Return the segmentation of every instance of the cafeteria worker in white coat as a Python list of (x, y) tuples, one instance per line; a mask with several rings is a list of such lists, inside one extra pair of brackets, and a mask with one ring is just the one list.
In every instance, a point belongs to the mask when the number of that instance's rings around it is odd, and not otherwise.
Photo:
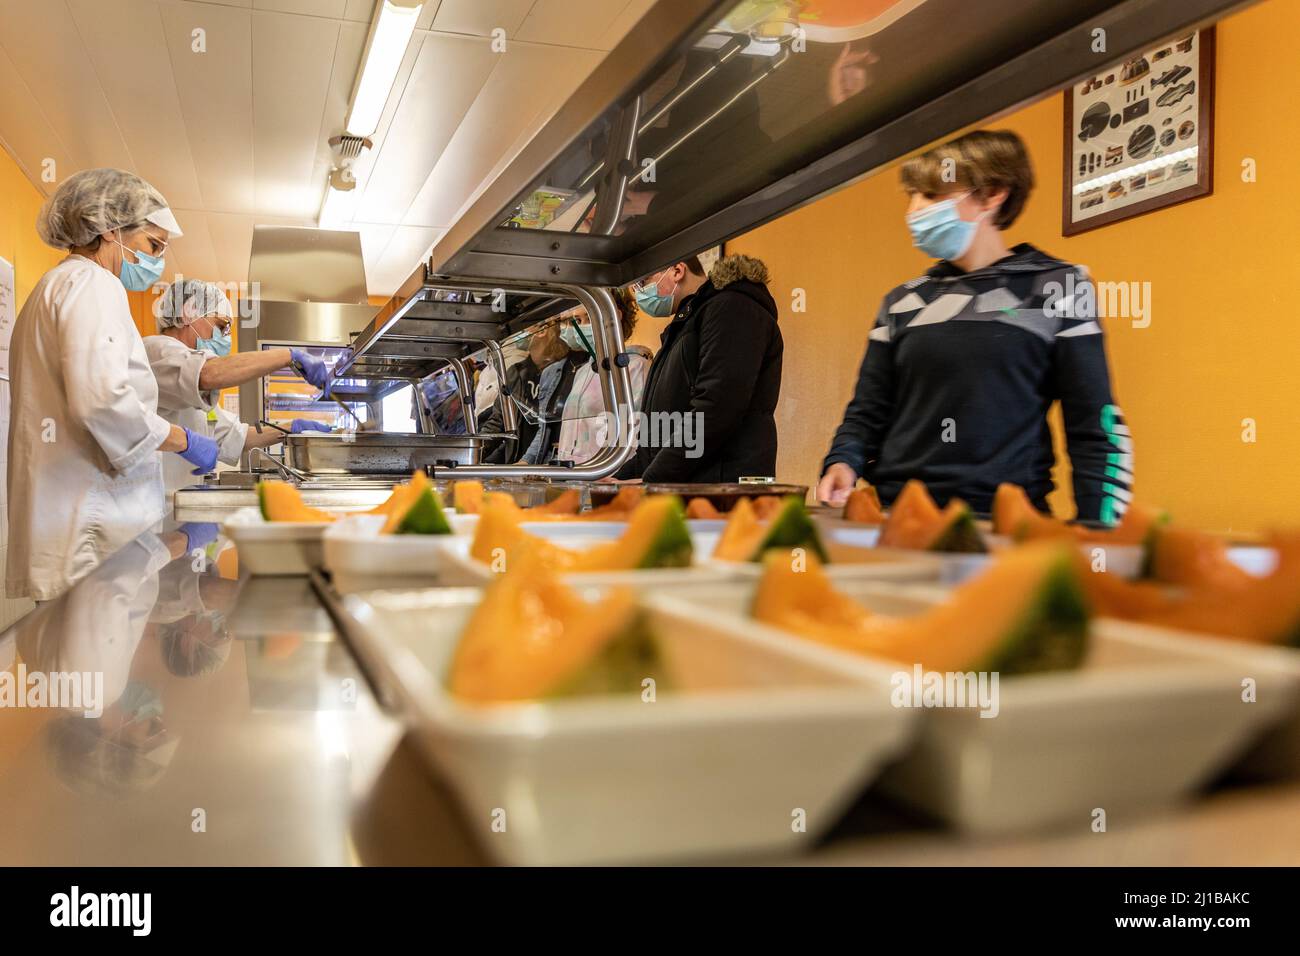
[[(155, 305), (159, 334), (144, 337), (144, 347), (159, 387), (158, 411), (167, 421), (214, 438), (219, 446), (219, 460), (234, 466), (246, 450), (271, 446), (284, 440), (281, 431), (250, 426), (218, 405), (220, 390), (253, 381), (286, 366), (296, 369), (309, 383), (327, 391), (329, 371), (322, 360), (300, 349), (272, 348), (230, 355), (230, 327), (233, 317), (232, 305), (220, 285), (195, 279), (173, 282)], [(178, 489), (197, 483), (189, 468), (174, 456), (163, 456), (164, 487), (168, 498)], [(292, 433), (311, 430), (330, 431), (329, 426), (306, 418), (293, 421)]]
[(214, 467), (218, 450), (215, 441), (167, 422), (157, 414), (158, 388), (130, 312), (126, 290), (146, 290), (161, 277), (167, 244), (182, 233), (162, 194), (138, 176), (118, 169), (91, 169), (65, 179), (41, 209), (36, 226), (43, 241), (70, 254), (37, 282), (16, 320), (10, 347), (11, 397), (7, 477), (9, 532), (6, 589), (9, 596), (49, 600), (165, 516), (160, 451), (178, 454), (202, 475)]

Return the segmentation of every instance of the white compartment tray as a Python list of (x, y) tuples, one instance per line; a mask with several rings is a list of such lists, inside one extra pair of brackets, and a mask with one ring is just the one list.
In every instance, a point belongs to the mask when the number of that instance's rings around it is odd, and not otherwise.
[(330, 573), (336, 588), (342, 592), (376, 588), (412, 586), (441, 583), (445, 568), (445, 541), (454, 536), (467, 541), (477, 523), (477, 516), (447, 514), (454, 535), (380, 534), (385, 518), (381, 515), (355, 515), (326, 526), (322, 538), (322, 566)]
[(343, 598), (354, 642), (395, 694), (424, 751), (457, 792), (469, 825), (492, 856), (511, 864), (564, 864), (657, 861), (798, 848), (816, 839), (908, 739), (917, 714), (889, 706), (887, 669), (723, 622), (699, 622), (691, 610), (662, 608), (651, 598), (645, 605), (679, 687), (646, 704), (638, 694), (483, 707), (462, 705), (444, 689), (444, 677), (461, 631), (482, 594), (477, 588), (382, 592)]
[[(1006, 833), (1055, 825), (1087, 832), (1095, 809), (1105, 809), (1111, 826), (1121, 825), (1135, 814), (1182, 799), (1227, 767), (1295, 707), (1300, 695), (1300, 670), (1284, 665), (1273, 651), (1226, 641), (1207, 641), (1103, 619), (1094, 623), (1092, 651), (1080, 670), (1000, 678), (998, 716), (984, 719), (976, 710), (926, 709), (915, 747), (883, 776), (882, 788), (901, 801), (970, 833)], [(722, 587), (680, 588), (659, 600), (667, 607), (688, 608), (703, 623), (724, 622), (748, 611), (754, 585), (735, 582)], [(883, 614), (914, 614), (947, 595), (941, 587), (840, 580), (839, 589)], [(807, 640), (750, 621), (750, 628), (797, 643)], [(1257, 702), (1242, 702), (1242, 681), (1248, 677), (1257, 681)], [(827, 649), (828, 653), (861, 662), (863, 656)], [(911, 668), (880, 661), (893, 674)]]
[[(385, 519), (380, 515), (346, 515), (334, 522), (267, 522), (257, 507), (246, 507), (236, 511), (223, 523), (222, 530), (236, 544), (240, 564), (253, 575), (269, 576), (302, 575), (325, 564), (325, 539), (328, 533), (340, 533), (366, 550), (357, 561), (371, 560), (380, 555), (384, 561), (394, 554), (431, 553), (430, 542), (445, 536), (378, 535)], [(472, 516), (447, 515), (454, 532), (467, 533), (473, 526)], [(335, 553), (341, 557), (347, 552), (334, 548)]]
[(246, 507), (233, 512), (222, 525), (222, 531), (236, 546), (240, 566), (252, 575), (275, 576), (307, 574), (311, 568), (320, 565), (322, 558), (321, 539), (330, 522), (266, 522), (257, 507)]

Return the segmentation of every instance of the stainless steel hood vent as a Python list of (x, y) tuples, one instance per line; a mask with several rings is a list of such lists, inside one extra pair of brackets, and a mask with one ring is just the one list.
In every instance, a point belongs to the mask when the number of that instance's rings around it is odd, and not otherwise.
[(250, 289), (253, 295), (255, 338), (258, 342), (287, 342), (345, 346), (356, 332), (365, 327), (377, 310), (369, 304), (359, 233), (336, 231), (300, 227), (255, 226), (249, 270)]
[[(359, 233), (296, 227), (258, 226), (254, 229), (249, 270), (249, 287), (252, 299), (248, 317), (241, 317), (238, 343), (241, 353), (271, 345), (348, 346), (378, 311), (369, 304)], [(255, 423), (264, 417), (262, 383), (256, 381), (240, 387), (240, 407), (243, 420)], [(335, 390), (337, 394), (361, 398), (374, 398), (367, 383), (350, 383)]]

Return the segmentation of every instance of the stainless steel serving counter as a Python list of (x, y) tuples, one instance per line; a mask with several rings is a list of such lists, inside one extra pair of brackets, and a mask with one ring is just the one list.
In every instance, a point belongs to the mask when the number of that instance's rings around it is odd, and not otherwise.
[[(90, 718), (48, 707), (0, 706), (0, 865), (472, 864), (486, 862), (445, 786), (428, 772), (395, 718), (383, 711), (306, 578), (241, 578), (233, 548), (211, 549), (202, 562), (191, 559), (184, 534), (174, 531), (138, 538), (65, 594), (0, 635), (0, 671), (95, 672), (103, 674), (102, 717)], [(1251, 788), (1223, 785), (1191, 807), (1113, 824), (1107, 835), (1081, 831), (972, 843), (905, 816), (869, 793), (854, 807), (812, 856), (756, 862), (848, 864), (1295, 864), (1300, 838), (1300, 785)]]

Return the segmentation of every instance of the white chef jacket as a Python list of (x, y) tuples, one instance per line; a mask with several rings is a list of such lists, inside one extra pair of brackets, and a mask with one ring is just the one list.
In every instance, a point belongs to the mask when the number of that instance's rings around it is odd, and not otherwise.
[[(159, 415), (171, 423), (214, 438), (219, 444), (219, 461), (235, 466), (240, 460), (249, 426), (219, 406), (219, 391), (199, 389), (199, 377), (203, 364), (212, 356), (208, 352), (189, 348), (175, 337), (159, 334), (145, 337), (143, 341), (148, 359), (157, 382)], [(179, 456), (162, 453), (165, 491), (169, 501), (176, 490), (199, 483), (202, 477), (191, 474), (194, 467)], [(216, 415), (210, 434), (207, 413), (210, 408)]]
[(108, 559), (79, 586), (25, 618), (19, 629), (19, 646), (28, 669), (50, 672), (103, 674), (103, 708), (112, 705), (121, 697), (130, 677), (132, 661), (159, 594), (159, 575), (172, 561), (170, 553), (155, 534), (147, 533), (128, 543)]
[(84, 258), (72, 255), (41, 277), (17, 318), (10, 347), (11, 395), (7, 482), (10, 533), (5, 587), (9, 596), (48, 600), (90, 571), (108, 556), (162, 519), (165, 507), (158, 448), (171, 431), (168, 423), (157, 414), (158, 389), (140, 336), (134, 325), (124, 287), (111, 272)]

